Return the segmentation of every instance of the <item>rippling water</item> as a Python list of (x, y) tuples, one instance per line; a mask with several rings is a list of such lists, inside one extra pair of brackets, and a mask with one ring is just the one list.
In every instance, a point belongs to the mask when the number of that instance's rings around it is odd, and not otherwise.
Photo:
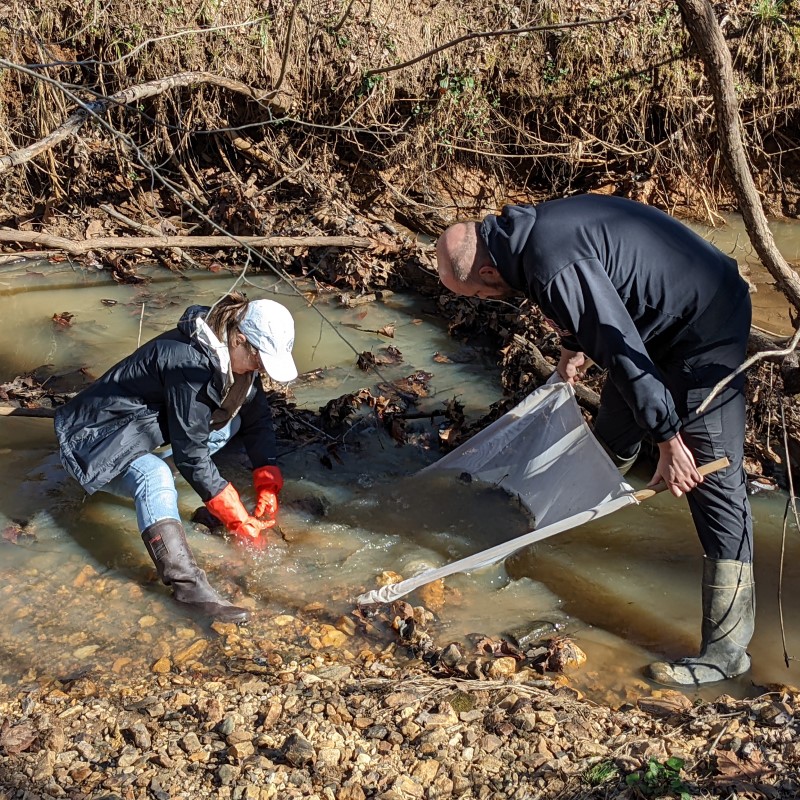
[[(258, 556), (186, 525), (197, 557), (219, 589), (262, 614), (291, 613), (320, 602), (333, 619), (352, 610), (353, 599), (387, 569), (409, 576), (525, 532), (528, 521), (505, 495), (441, 480), (420, 482), (409, 477), (436, 458), (435, 431), (427, 419), (410, 423), (414, 444), (399, 447), (366, 416), (326, 464), (324, 446), (287, 447), (281, 461), (286, 480), (280, 524), (286, 541)], [(127, 669), (148, 669), (165, 642), (175, 649), (198, 634), (197, 623), (185, 617), (158, 583), (138, 535), (132, 505), (101, 493), (89, 498), (60, 469), (50, 420), (1, 418), (0, 427), (0, 527), (13, 539), (14, 521), (24, 521), (31, 536), (0, 542), (0, 678), (9, 683), (74, 672), (90, 662), (111, 676)], [(649, 502), (541, 543), (498, 566), (448, 579), (447, 605), (440, 611), (437, 632), (443, 643), (475, 632), (494, 635), (549, 619), (563, 620), (590, 660), (572, 681), (597, 699), (619, 702), (651, 689), (640, 677), (642, 667), (656, 656), (685, 654), (695, 646), (699, 632), (701, 555), (685, 503), (661, 495)], [(47, 364), (53, 380), (84, 367), (89, 381), (144, 340), (172, 326), (186, 304), (213, 301), (231, 282), (217, 277), (127, 287), (80, 274), (81, 288), (6, 293), (0, 348), (0, 381)], [(299, 382), (293, 390), (299, 405), (314, 408), (334, 397), (377, 381), (355, 367), (355, 353), (394, 345), (403, 352), (404, 364), (381, 370), (390, 380), (421, 368), (432, 373), (432, 394), (420, 408), (430, 412), (455, 395), (472, 416), (499, 397), (493, 357), (476, 350), (462, 361), (463, 351), (417, 301), (400, 297), (347, 310), (332, 303), (321, 307), (347, 341), (343, 341), (302, 298), (281, 296), (297, 317), (296, 357), (301, 371), (325, 370), (314, 382)], [(797, 683), (797, 666), (784, 667), (777, 593), (784, 496), (755, 497), (759, 610), (752, 676), (707, 689), (704, 695), (758, 693), (750, 681)], [(788, 539), (783, 598), (788, 652), (800, 655), (798, 535), (792, 526)], [(249, 476), (234, 448), (221, 462), (249, 499)], [(186, 520), (200, 501), (179, 478), (180, 505)], [(71, 327), (54, 326), (53, 313), (74, 313)], [(375, 333), (388, 323), (396, 327), (393, 341)], [(453, 364), (433, 358), (437, 352), (454, 355)]]

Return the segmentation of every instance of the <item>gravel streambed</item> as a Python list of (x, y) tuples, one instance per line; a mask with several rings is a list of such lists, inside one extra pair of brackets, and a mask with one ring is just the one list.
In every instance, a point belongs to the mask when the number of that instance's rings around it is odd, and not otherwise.
[(437, 798), (510, 799), (608, 797), (743, 797), (796, 798), (800, 792), (800, 722), (795, 717), (800, 691), (787, 687), (772, 687), (757, 699), (739, 700), (723, 696), (711, 703), (694, 703), (683, 693), (663, 690), (616, 709), (590, 702), (569, 686), (569, 673), (545, 673), (500, 651), (488, 654), (473, 678), (447, 674), (436, 659), (414, 656), (395, 629), (406, 627), (403, 614), (426, 615), (406, 604), (379, 610), (368, 626), (358, 614), (330, 619), (321, 603), (291, 613), (257, 616), (249, 626), (164, 623), (148, 614), (137, 621), (147, 635), (128, 655), (83, 652), (85, 666), (59, 678), (31, 666), (18, 682), (0, 686), (0, 796), (3, 800), (43, 798), (120, 798), (124, 800), (210, 797), (235, 800), (311, 798), (318, 800), (433, 800)]

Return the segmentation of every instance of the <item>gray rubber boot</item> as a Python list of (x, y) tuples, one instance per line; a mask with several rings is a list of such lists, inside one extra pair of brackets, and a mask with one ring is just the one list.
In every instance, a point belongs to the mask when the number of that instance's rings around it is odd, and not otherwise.
[(249, 610), (233, 605), (224, 599), (211, 587), (204, 572), (197, 564), (189, 547), (183, 525), (179, 520), (164, 519), (150, 526), (141, 534), (147, 550), (157, 569), (159, 577), (165, 585), (171, 586), (175, 600), (200, 612), (205, 615), (225, 622), (244, 623), (250, 618)]
[(631, 456), (623, 457), (617, 454), (611, 450), (604, 440), (594, 433), (595, 438), (602, 447), (606, 453), (611, 459), (619, 471), (621, 476), (625, 476), (637, 460), (641, 449), (641, 445), (637, 446), (635, 451)]
[(754, 631), (755, 596), (752, 564), (731, 560), (718, 560), (706, 558), (704, 562), (702, 595), (703, 607), (702, 642), (700, 655), (673, 662), (656, 662), (648, 666), (649, 676), (659, 683), (671, 685), (699, 685), (727, 679), (745, 673), (750, 667), (750, 658), (746, 651)]
[(623, 458), (611, 453), (611, 457), (621, 476), (625, 476), (637, 460), (639, 453), (639, 448), (637, 452), (629, 458)]

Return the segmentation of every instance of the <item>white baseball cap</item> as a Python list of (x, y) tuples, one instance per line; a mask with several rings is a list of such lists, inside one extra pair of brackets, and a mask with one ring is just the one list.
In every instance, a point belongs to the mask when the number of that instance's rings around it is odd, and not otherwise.
[(294, 341), (294, 323), (291, 313), (282, 305), (267, 298), (249, 302), (244, 316), (239, 324), (239, 328), (250, 344), (258, 350), (264, 369), (273, 380), (280, 382), (287, 382), (297, 378), (298, 372), (291, 353)]

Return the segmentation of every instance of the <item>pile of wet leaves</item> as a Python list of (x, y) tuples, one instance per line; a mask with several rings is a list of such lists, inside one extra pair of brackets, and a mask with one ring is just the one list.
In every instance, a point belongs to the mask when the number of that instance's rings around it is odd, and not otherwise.
[[(446, 604), (450, 590), (441, 578), (422, 587), (418, 593), (426, 605), (414, 605), (401, 599), (389, 603), (357, 606), (352, 613), (363, 634), (373, 639), (385, 638), (393, 633), (399, 646), (404, 649), (409, 657), (419, 660), (433, 677), (479, 680), (507, 679), (522, 669), (542, 675), (546, 673), (562, 673), (585, 663), (587, 655), (567, 636), (558, 632), (566, 626), (563, 622), (537, 621), (527, 626), (523, 632), (510, 633), (499, 637), (489, 637), (479, 633), (468, 635), (464, 641), (444, 641), (435, 609), (440, 610)], [(398, 582), (403, 579), (395, 572), (384, 572), (378, 578), (378, 586), (384, 586)]]

